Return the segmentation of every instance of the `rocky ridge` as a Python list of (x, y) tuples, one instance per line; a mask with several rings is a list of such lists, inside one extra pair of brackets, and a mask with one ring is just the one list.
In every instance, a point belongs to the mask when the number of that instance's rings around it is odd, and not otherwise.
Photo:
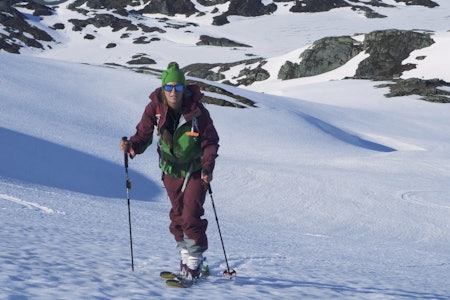
[[(367, 18), (385, 18), (375, 8), (389, 6), (392, 1), (373, 0), (369, 1), (347, 0), (304, 0), (300, 1), (276, 0), (266, 5), (260, 0), (197, 0), (197, 6), (190, 1), (178, 0), (75, 0), (68, 3), (67, 8), (79, 14), (81, 18), (69, 18), (67, 23), (55, 23), (47, 29), (55, 32), (68, 29), (82, 33), (86, 41), (95, 39), (95, 35), (87, 32), (86, 28), (92, 26), (99, 29), (109, 27), (114, 32), (121, 32), (121, 39), (129, 38), (133, 32), (143, 32), (142, 36), (133, 39), (132, 43), (137, 44), (157, 43), (166, 32), (167, 28), (186, 30), (199, 25), (195, 22), (187, 23), (174, 23), (160, 15), (165, 15), (169, 17), (178, 14), (195, 17), (204, 15), (206, 10), (213, 15), (211, 25), (220, 26), (229, 23), (229, 16), (255, 17), (274, 13), (280, 6), (291, 4), (290, 13), (323, 12), (342, 7), (348, 7)], [(430, 46), (434, 41), (430, 32), (403, 30), (382, 30), (364, 34), (362, 39), (351, 36), (327, 37), (318, 40), (300, 54), (297, 61), (286, 61), (278, 72), (278, 79), (286, 80), (321, 74), (340, 67), (357, 55), (364, 52), (370, 55), (361, 62), (353, 78), (390, 81), (391, 96), (411, 94), (421, 95), (424, 100), (439, 102), (450, 102), (449, 94), (438, 88), (448, 86), (447, 82), (434, 78), (402, 80), (398, 78), (402, 73), (415, 67), (415, 65), (401, 63), (415, 50)], [(32, 18), (40, 20), (55, 14), (55, 6), (48, 6), (30, 1), (6, 0), (0, 2), (0, 49), (12, 53), (20, 54), (23, 47), (45, 51), (60, 42), (47, 31), (32, 25), (28, 20)], [(269, 72), (263, 68), (268, 59), (263, 57), (255, 57), (231, 63), (196, 63), (183, 67), (189, 76), (238, 86), (242, 85), (247, 86), (257, 81), (263, 81), (269, 78)], [(250, 99), (244, 99), (228, 94), (226, 90), (211, 86), (209, 89), (218, 95), (228, 96), (206, 99), (217, 104), (239, 107), (251, 107), (255, 105)], [(151, 67), (157, 62), (146, 53), (136, 53), (123, 66), (139, 72), (149, 72), (157, 74), (159, 70)], [(236, 48), (252, 46), (221, 37), (202, 35), (196, 44), (198, 47), (207, 46)], [(432, 0), (394, 0), (405, 5), (420, 5), (431, 9), (439, 5)], [(225, 79), (224, 73), (232, 68), (240, 70), (231, 81)], [(145, 20), (147, 15), (155, 15), (160, 25), (148, 25)], [(227, 11), (221, 11), (217, 8), (224, 4), (228, 4)], [(117, 45), (112, 41), (105, 48), (113, 48)], [(224, 99), (231, 97), (236, 101), (231, 101)], [(71, 28), (66, 28), (67, 24), (71, 24)], [(208, 89), (204, 83), (203, 89)]]

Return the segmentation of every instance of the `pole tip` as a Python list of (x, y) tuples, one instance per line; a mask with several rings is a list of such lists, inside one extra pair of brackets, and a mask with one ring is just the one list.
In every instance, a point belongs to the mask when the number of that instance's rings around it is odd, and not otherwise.
[(223, 273), (223, 277), (227, 278), (228, 279), (232, 279), (236, 277), (236, 272), (233, 268), (232, 270), (225, 270)]

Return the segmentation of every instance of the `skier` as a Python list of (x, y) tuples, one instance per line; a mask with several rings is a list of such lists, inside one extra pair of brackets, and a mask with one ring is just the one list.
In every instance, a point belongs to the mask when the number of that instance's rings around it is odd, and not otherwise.
[(208, 248), (206, 232), (208, 221), (201, 218), (204, 214), (204, 204), (208, 185), (213, 178), (213, 173), (219, 145), (219, 138), (208, 111), (201, 102), (203, 96), (198, 85), (192, 84), (186, 85), (185, 76), (176, 62), (171, 62), (162, 74), (162, 85), (154, 90), (149, 97), (150, 101), (145, 108), (141, 119), (136, 128), (136, 133), (128, 140), (121, 140), (120, 148), (132, 158), (137, 154), (142, 154), (152, 142), (154, 129), (159, 137), (157, 148), (159, 156), (159, 166), (162, 171), (162, 179), (172, 206), (169, 214), (171, 222), (169, 228), (174, 237), (181, 254), (180, 274), (189, 279), (198, 278), (201, 274), (204, 259), (203, 254)]

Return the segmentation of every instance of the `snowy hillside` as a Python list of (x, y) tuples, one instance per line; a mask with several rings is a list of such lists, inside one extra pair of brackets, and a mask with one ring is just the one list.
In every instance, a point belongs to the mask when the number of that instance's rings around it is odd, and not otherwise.
[[(221, 136), (221, 146), (213, 190), (231, 266), (237, 270), (239, 276), (231, 283), (219, 275), (225, 267), (210, 204), (206, 204), (211, 248), (207, 253), (213, 277), (188, 291), (168, 290), (158, 278), (159, 270), (176, 268), (178, 255), (167, 229), (169, 205), (160, 182), (154, 147), (130, 163), (134, 187), (131, 192), (136, 271), (131, 273), (122, 155), (118, 149), (118, 138), (131, 133), (145, 103), (149, 87), (158, 84), (159, 80), (125, 71), (63, 63), (0, 53), (1, 68), (11, 70), (1, 77), (1, 154), (0, 212), (2, 221), (1, 248), (1, 293), (5, 299), (145, 299), (157, 297), (178, 299), (192, 293), (194, 298), (283, 299), (312, 298), (447, 298), (450, 294), (446, 277), (450, 269), (448, 245), (450, 241), (449, 200), (449, 106), (410, 99), (384, 99), (382, 90), (372, 88), (373, 83), (348, 81), (323, 83), (303, 88), (304, 100), (257, 94), (259, 108), (242, 110), (209, 106)], [(314, 102), (314, 98), (325, 93), (335, 105)], [(365, 97), (343, 98), (342, 90), (352, 90)]]
[[(130, 162), (131, 208), (135, 271), (131, 272), (127, 207), (123, 158), (118, 146), (120, 138), (132, 134), (153, 89), (161, 83), (159, 78), (122, 69), (79, 64), (84, 52), (78, 52), (71, 39), (65, 52), (63, 47), (34, 56), (0, 53), (0, 221), (0, 299), (321, 299), (449, 299), (450, 247), (450, 105), (424, 102), (415, 97), (385, 98), (386, 89), (375, 88), (376, 82), (357, 80), (338, 80), (353, 72), (357, 58), (338, 70), (315, 77), (285, 81), (272, 80), (244, 89), (222, 85), (228, 90), (256, 101), (256, 108), (238, 109), (207, 105), (220, 136), (220, 148), (212, 188), (230, 266), (237, 271), (237, 277), (231, 281), (221, 277), (225, 263), (209, 197), (205, 205), (210, 247), (206, 254), (213, 275), (189, 290), (169, 289), (159, 277), (160, 270), (175, 270), (178, 265), (178, 253), (168, 229), (170, 205), (161, 183), (155, 145)], [(392, 28), (410, 27), (414, 19), (416, 28), (439, 30), (439, 42), (411, 56), (411, 61), (421, 54), (431, 58), (420, 62), (414, 76), (432, 74), (449, 81), (450, 73), (443, 62), (447, 61), (449, 17), (442, 13), (439, 22), (412, 6), (407, 14), (382, 25)], [(261, 50), (272, 57), (289, 55), (286, 49), (274, 49), (293, 40), (292, 51), (304, 45), (285, 31), (276, 42), (261, 42)], [(327, 26), (323, 21), (315, 22), (308, 34), (340, 34), (343, 28), (353, 29), (343, 14), (335, 26)], [(181, 56), (174, 46), (165, 60), (178, 59), (184, 65), (192, 58)], [(85, 53), (95, 65), (103, 64), (93, 52)], [(225, 61), (235, 59), (225, 53), (220, 53)], [(270, 64), (276, 73), (277, 61), (275, 57)], [(261, 25), (256, 18), (244, 21)]]
[[(117, 9), (93, 8), (82, 1), (71, 0), (53, 7), (52, 13), (35, 17), (35, 11), (21, 4), (15, 7), (26, 17), (29, 24), (46, 32), (55, 41), (47, 42), (39, 41), (45, 51), (31, 47), (22, 49), (20, 53), (62, 60), (94, 64), (111, 64), (127, 66), (139, 56), (155, 61), (147, 67), (163, 69), (176, 57), (182, 67), (196, 63), (229, 63), (261, 57), (268, 61), (270, 67), (265, 69), (277, 72), (286, 60), (297, 61), (302, 51), (321, 38), (333, 36), (356, 36), (376, 30), (396, 29), (428, 32), (438, 39), (434, 47), (439, 47), (441, 39), (449, 39), (450, 15), (450, 3), (444, 0), (430, 1), (420, 1), (415, 5), (410, 5), (411, 1), (402, 0), (360, 1), (347, 1), (351, 6), (315, 13), (294, 13), (290, 11), (295, 1), (276, 2), (277, 10), (271, 14), (254, 17), (247, 17), (232, 15), (228, 17), (230, 23), (220, 26), (212, 25), (213, 19), (228, 10), (230, 3), (218, 4), (210, 6), (199, 5), (205, 1), (192, 1), (199, 12), (194, 15), (137, 14), (132, 12), (145, 8), (149, 1), (140, 1), (141, 5), (125, 6), (126, 17), (120, 15)], [(204, 35), (215, 38), (224, 38), (250, 47), (224, 47), (208, 45), (197, 45)], [(419, 74), (450, 81), (440, 69), (430, 73), (420, 71)], [(410, 62), (427, 69), (430, 60), (437, 59), (429, 57), (424, 60), (416, 60), (417, 55), (413, 55)], [(233, 77), (238, 77), (239, 71), (252, 66), (239, 66), (237, 70), (230, 70), (227, 79), (233, 82)], [(364, 15), (364, 7), (383, 17), (369, 18)], [(425, 7), (429, 3), (437, 3), (438, 6), (431, 8)], [(84, 25), (85, 20), (100, 23)], [(120, 6), (121, 1), (115, 1), (113, 5)], [(34, 37), (32, 34), (25, 34), (26, 38)], [(276, 73), (271, 76), (272, 80), (277, 78)], [(405, 78), (416, 76), (408, 73)], [(266, 5), (273, 1), (261, 1)], [(242, 6), (251, 6), (246, 1)], [(129, 25), (120, 27), (121, 22)], [(77, 8), (67, 8), (71, 5)], [(142, 29), (143, 24), (147, 30)]]

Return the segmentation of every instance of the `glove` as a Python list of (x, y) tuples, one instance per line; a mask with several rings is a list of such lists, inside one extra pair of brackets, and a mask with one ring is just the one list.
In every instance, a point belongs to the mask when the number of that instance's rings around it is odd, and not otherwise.
[(209, 169), (205, 168), (203, 168), (201, 172), (201, 179), (207, 184), (208, 184), (212, 181), (213, 177), (212, 173)]
[(134, 158), (136, 154), (133, 148), (132, 149), (132, 144), (129, 140), (122, 138), (120, 142), (120, 149), (125, 153), (129, 153), (131, 159), (133, 159)]

